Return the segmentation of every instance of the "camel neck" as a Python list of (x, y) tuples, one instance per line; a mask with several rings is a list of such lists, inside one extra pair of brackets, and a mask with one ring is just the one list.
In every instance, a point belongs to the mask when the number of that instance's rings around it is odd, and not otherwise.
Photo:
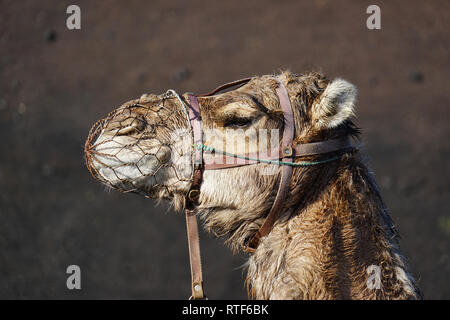
[[(366, 299), (389, 298), (418, 298), (420, 295), (413, 279), (409, 274), (405, 261), (399, 250), (396, 232), (383, 204), (373, 180), (365, 166), (356, 161), (352, 164), (344, 167), (336, 168), (334, 178), (327, 183), (320, 183), (323, 189), (314, 193), (303, 194), (305, 200), (300, 205), (291, 207), (295, 214), (277, 224), (269, 235), (263, 239), (255, 254), (249, 258), (248, 282), (252, 293), (256, 299)], [(321, 180), (315, 176), (316, 181)]]

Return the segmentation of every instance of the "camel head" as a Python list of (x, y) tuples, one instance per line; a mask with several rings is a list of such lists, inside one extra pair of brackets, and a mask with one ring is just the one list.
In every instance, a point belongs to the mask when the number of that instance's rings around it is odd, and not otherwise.
[[(121, 191), (139, 193), (148, 197), (172, 200), (176, 208), (182, 208), (192, 182), (194, 149), (191, 128), (183, 104), (189, 101), (186, 95), (174, 96), (147, 94), (138, 99), (129, 101), (96, 123), (91, 130), (85, 149), (87, 165), (93, 176), (108, 186)], [(248, 83), (234, 90), (212, 96), (198, 97), (201, 112), (204, 145), (213, 147), (232, 154), (246, 154), (264, 151), (280, 141), (283, 130), (283, 116), (276, 91), (278, 83), (273, 76), (253, 77)], [(227, 236), (229, 243), (235, 250), (259, 228), (275, 196), (280, 166), (268, 163), (260, 163), (232, 168), (204, 171), (197, 209), (207, 229), (219, 236)], [(350, 120), (353, 114), (356, 90), (353, 85), (341, 79), (331, 81), (317, 73), (300, 75), (284, 72), (277, 76), (287, 89), (294, 114), (295, 144), (315, 142), (352, 135), (356, 132)], [(312, 187), (308, 183), (308, 172), (321, 169), (295, 168), (290, 192), (295, 193)], [(214, 153), (205, 153), (204, 161), (212, 162), (221, 157)], [(306, 160), (315, 158), (310, 156)]]

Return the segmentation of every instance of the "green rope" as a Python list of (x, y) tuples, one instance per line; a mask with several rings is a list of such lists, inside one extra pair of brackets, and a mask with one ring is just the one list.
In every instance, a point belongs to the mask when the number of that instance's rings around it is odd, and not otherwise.
[(254, 158), (233, 154), (216, 149), (212, 147), (207, 146), (203, 144), (196, 144), (193, 146), (197, 149), (209, 152), (213, 152), (228, 156), (242, 159), (252, 161), (256, 161), (260, 162), (281, 165), (288, 165), (296, 167), (305, 167), (317, 165), (327, 163), (341, 159), (341, 155), (330, 158), (323, 160), (313, 161), (309, 162), (305, 161), (295, 162), (287, 162), (276, 160), (270, 160)]

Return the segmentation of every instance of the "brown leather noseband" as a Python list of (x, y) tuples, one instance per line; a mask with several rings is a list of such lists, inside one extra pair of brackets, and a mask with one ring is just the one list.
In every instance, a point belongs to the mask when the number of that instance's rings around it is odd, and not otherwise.
[[(239, 163), (231, 163), (222, 161), (219, 163), (205, 164), (203, 160), (204, 149), (195, 147), (193, 157), (193, 175), (191, 187), (186, 197), (186, 209), (185, 209), (192, 283), (192, 299), (205, 299), (202, 275), (198, 229), (196, 217), (196, 208), (200, 194), (200, 189), (204, 170), (215, 170), (254, 164), (264, 161), (278, 162), (281, 166), (281, 176), (276, 196), (271, 208), (264, 222), (256, 233), (243, 247), (244, 251), (254, 253), (259, 244), (261, 239), (270, 233), (282, 210), (290, 186), (294, 163), (294, 158), (327, 153), (353, 148), (349, 137), (313, 143), (293, 145), (293, 140), (295, 136), (295, 131), (293, 111), (288, 93), (284, 85), (278, 78), (274, 78), (278, 84), (276, 91), (284, 118), (284, 124), (281, 145), (276, 152), (270, 153), (272, 157), (262, 157), (255, 155), (256, 159), (249, 156)], [(197, 97), (211, 96), (228, 88), (248, 83), (253, 78), (246, 78), (225, 84), (206, 94), (201, 95), (187, 94), (189, 101), (187, 111), (193, 138), (194, 146), (203, 146), (203, 137), (201, 113), (200, 107)], [(231, 157), (224, 154), (224, 158)]]

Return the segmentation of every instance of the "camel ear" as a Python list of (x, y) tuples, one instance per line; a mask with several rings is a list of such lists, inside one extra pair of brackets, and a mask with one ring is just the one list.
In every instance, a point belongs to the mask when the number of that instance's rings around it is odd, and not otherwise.
[(327, 87), (319, 98), (318, 102), (313, 105), (313, 121), (321, 128), (332, 128), (336, 127), (347, 119), (354, 115), (354, 104), (356, 99), (357, 91), (356, 87), (352, 84), (342, 79), (339, 78), (332, 81)]

